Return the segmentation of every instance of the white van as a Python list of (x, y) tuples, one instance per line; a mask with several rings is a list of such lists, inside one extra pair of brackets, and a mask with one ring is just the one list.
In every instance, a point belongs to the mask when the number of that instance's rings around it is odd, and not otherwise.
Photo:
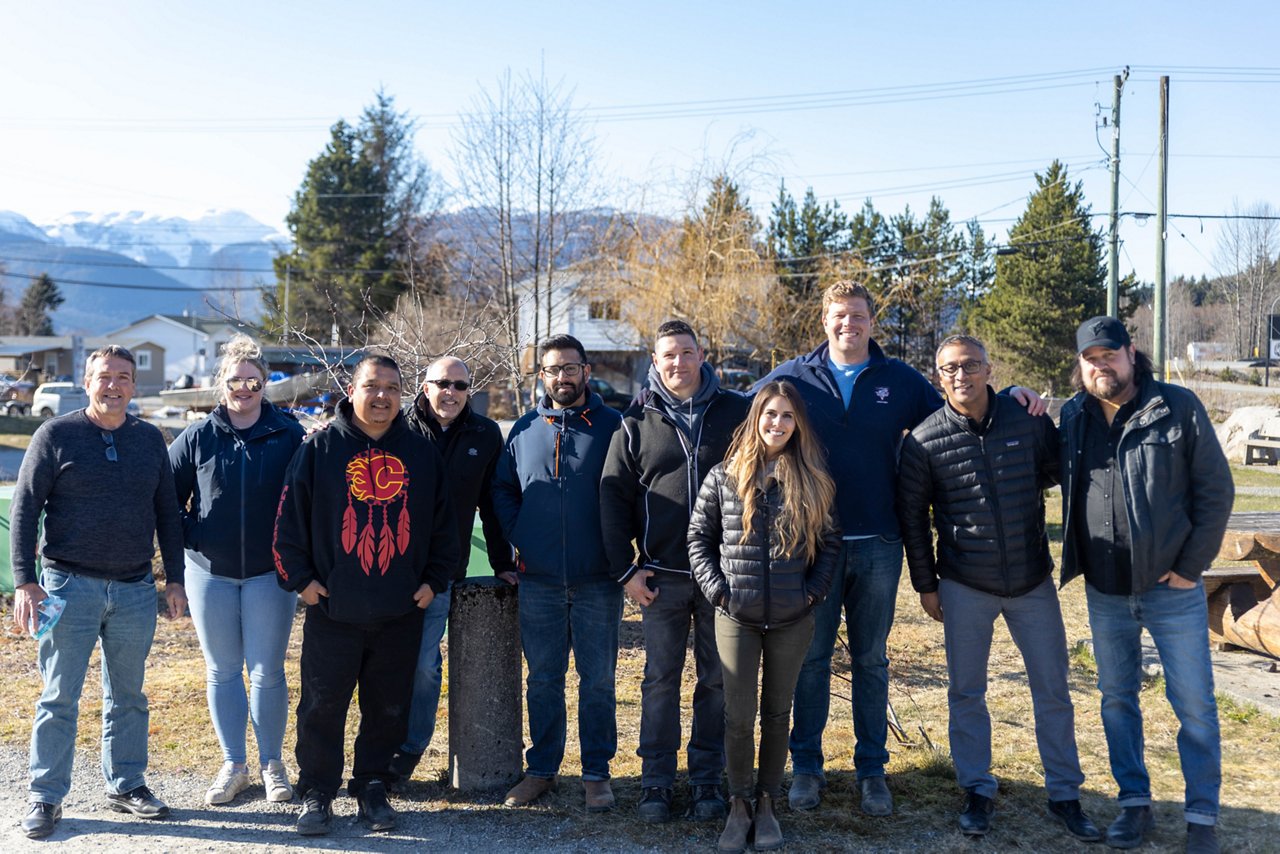
[(46, 418), (64, 414), (86, 407), (88, 403), (88, 395), (83, 387), (70, 382), (50, 382), (41, 384), (34, 393), (30, 410), (33, 414)]

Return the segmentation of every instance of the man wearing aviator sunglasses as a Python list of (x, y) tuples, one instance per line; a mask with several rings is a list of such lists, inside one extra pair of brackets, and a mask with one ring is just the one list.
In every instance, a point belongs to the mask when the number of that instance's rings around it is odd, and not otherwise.
[[(126, 348), (111, 345), (93, 352), (86, 364), (87, 407), (47, 421), (35, 433), (22, 463), (12, 505), (11, 556), (15, 586), (14, 620), (24, 631), (34, 623), (36, 606), (50, 593), (67, 600), (62, 619), (39, 640), (38, 661), (45, 688), (36, 708), (31, 741), (29, 807), (20, 825), (29, 838), (49, 837), (62, 814), (61, 804), (70, 789), (78, 704), (90, 655), (99, 640), (103, 665), (102, 764), (109, 808), (144, 818), (168, 816), (168, 808), (145, 784), (149, 722), (143, 676), (156, 625), (156, 590), (151, 570), (155, 538), (159, 543), (166, 575), (165, 599), (171, 620), (185, 611), (183, 536), (173, 477), (164, 441), (158, 429), (126, 413), (134, 391), (135, 359)], [(43, 511), (45, 519), (42, 537), (36, 525)]]
[[(515, 568), (511, 547), (503, 533), (492, 503), (491, 486), (496, 463), (502, 449), (502, 435), (498, 424), (474, 411), (470, 404), (471, 377), (466, 363), (448, 355), (429, 364), (420, 393), (403, 412), (410, 428), (435, 443), (444, 458), (462, 550), (451, 580), (459, 581), (467, 577), (472, 529), (477, 508), (480, 512), (489, 562), (496, 576), (513, 577)], [(440, 648), (451, 603), (451, 586), (436, 596), (426, 609), (406, 739), (391, 760), (392, 790), (400, 789), (407, 783), (433, 737), (442, 681), (442, 659)]]

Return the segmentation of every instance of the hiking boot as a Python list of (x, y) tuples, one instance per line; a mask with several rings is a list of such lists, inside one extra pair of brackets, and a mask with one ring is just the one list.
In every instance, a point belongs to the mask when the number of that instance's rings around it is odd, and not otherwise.
[(388, 772), (393, 778), (387, 785), (389, 791), (397, 793), (404, 791), (422, 757), (421, 753), (416, 754), (405, 751), (397, 751), (393, 756), (388, 766)]
[(142, 818), (155, 819), (164, 818), (169, 815), (169, 809), (147, 786), (142, 785), (128, 792), (119, 794), (107, 793), (107, 799), (112, 810), (124, 813), (129, 813)]
[(670, 807), (672, 799), (672, 790), (667, 787), (645, 787), (637, 807), (637, 812), (642, 819), (651, 823), (662, 823), (670, 820)]
[(364, 822), (372, 831), (382, 831), (395, 829), (398, 815), (389, 802), (384, 781), (374, 780), (364, 784), (355, 795), (358, 805), (357, 820)]
[(819, 804), (821, 799), (822, 778), (816, 775), (806, 774), (795, 774), (788, 795), (789, 804), (792, 810), (808, 810), (816, 808)]
[(287, 802), (292, 800), (294, 792), (289, 780), (287, 769), (280, 759), (273, 759), (261, 768), (261, 777), (265, 792), (265, 797), (268, 802)]
[(1070, 834), (1076, 838), (1088, 842), (1100, 841), (1104, 835), (1097, 827), (1083, 812), (1079, 800), (1075, 800), (1048, 801), (1048, 813), (1062, 823)]
[(21, 822), (21, 828), (28, 839), (39, 839), (47, 837), (53, 833), (56, 823), (62, 818), (62, 809), (60, 805), (54, 805), (43, 802), (34, 802), (29, 805), (28, 811)]
[(746, 841), (753, 824), (751, 806), (747, 799), (735, 796), (730, 799), (729, 808), (725, 826), (718, 840), (717, 851), (722, 852), (741, 852), (745, 850)]
[(1196, 824), (1188, 823), (1187, 828), (1187, 837), (1186, 850), (1187, 854), (1219, 854), (1220, 849), (1216, 834), (1216, 829), (1214, 825)]
[(330, 832), (333, 820), (332, 800), (330, 796), (310, 790), (303, 799), (303, 805), (296, 824), (296, 831), (299, 835), (308, 836), (324, 835)]
[(966, 792), (964, 809), (958, 817), (959, 828), (963, 834), (970, 836), (982, 836), (989, 832), (991, 824), (991, 817), (994, 813), (994, 799), (979, 794), (971, 789)]
[(247, 789), (250, 784), (247, 771), (244, 767), (237, 767), (234, 762), (226, 761), (223, 765), (205, 795), (205, 803), (211, 806), (229, 803), (240, 793)]
[(693, 785), (692, 797), (693, 801), (693, 816), (695, 820), (702, 821), (724, 818), (727, 814), (727, 805), (720, 786), (713, 784)]
[(504, 800), (504, 805), (509, 807), (526, 806), (554, 788), (556, 783), (555, 778), (545, 778), (525, 775), (507, 794)]
[(1141, 845), (1146, 835), (1154, 826), (1154, 816), (1150, 805), (1123, 807), (1122, 812), (1106, 831), (1105, 840), (1108, 846), (1121, 849), (1130, 849)]
[(773, 798), (767, 793), (761, 792), (757, 794), (753, 846), (756, 851), (772, 850), (782, 847), (784, 839), (773, 808)]
[(617, 804), (608, 780), (584, 780), (583, 784), (586, 808), (588, 812), (604, 812), (612, 809)]
[(893, 811), (893, 798), (887, 787), (885, 776), (866, 777), (858, 782), (861, 796), (861, 811), (865, 814), (871, 816), (890, 816)]

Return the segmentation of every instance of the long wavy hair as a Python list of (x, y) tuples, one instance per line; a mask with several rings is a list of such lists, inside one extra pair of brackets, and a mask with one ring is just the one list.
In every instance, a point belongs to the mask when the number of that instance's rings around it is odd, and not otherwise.
[(831, 512), (835, 499), (835, 485), (827, 470), (825, 454), (813, 433), (806, 407), (794, 385), (783, 381), (771, 381), (756, 394), (746, 420), (736, 430), (726, 455), (725, 469), (743, 505), (744, 538), (751, 535), (754, 518), (762, 493), (760, 486), (767, 459), (767, 449), (759, 433), (759, 421), (768, 403), (775, 397), (783, 397), (793, 406), (796, 426), (787, 444), (779, 456), (774, 474), (781, 492), (781, 509), (776, 526), (784, 554), (802, 552), (809, 563), (816, 560), (824, 533), (832, 526)]

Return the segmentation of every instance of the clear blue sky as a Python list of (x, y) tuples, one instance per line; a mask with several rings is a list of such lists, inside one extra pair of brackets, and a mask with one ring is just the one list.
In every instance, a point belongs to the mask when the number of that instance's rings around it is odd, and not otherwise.
[[(652, 108), (659, 117), (599, 122), (594, 129), (615, 204), (634, 197), (625, 187), (686, 173), (703, 158), (722, 159), (740, 134), (754, 134), (738, 152), (769, 155), (748, 190), (762, 220), (782, 178), (798, 197), (808, 185), (852, 211), (869, 195), (881, 212), (922, 211), (937, 193), (957, 220), (977, 215), (999, 237), (1022, 209), (1035, 172), (1057, 157), (1069, 162), (1097, 213), (1109, 207), (1101, 114), (1110, 112), (1112, 74), (1133, 65), (1123, 104), (1121, 207), (1129, 211), (1156, 209), (1157, 76), (1171, 75), (1170, 211), (1216, 215), (1263, 200), (1280, 206), (1280, 69), (1275, 47), (1280, 5), (1274, 2), (1125, 4), (1110, 2), (667, 2), (241, 2), (74, 2), (4, 4), (0, 9), (0, 205), (43, 223), (65, 212), (138, 210), (189, 215), (210, 208), (236, 208), (279, 227), (309, 160), (323, 148), (334, 120), (356, 117), (380, 86), (423, 122), (417, 144), (431, 164), (448, 178), (452, 118), (508, 67), (516, 74), (540, 68), (572, 89), (588, 116), (607, 117), (613, 107), (699, 102), (694, 115), (672, 116), (690, 106)], [(1170, 227), (1169, 273), (1212, 273), (1218, 225), (1178, 219)], [(1122, 270), (1153, 276), (1155, 226), (1124, 220)], [(980, 93), (946, 86), (977, 80), (1001, 81)], [(833, 93), (821, 108), (795, 109), (816, 93)]]

